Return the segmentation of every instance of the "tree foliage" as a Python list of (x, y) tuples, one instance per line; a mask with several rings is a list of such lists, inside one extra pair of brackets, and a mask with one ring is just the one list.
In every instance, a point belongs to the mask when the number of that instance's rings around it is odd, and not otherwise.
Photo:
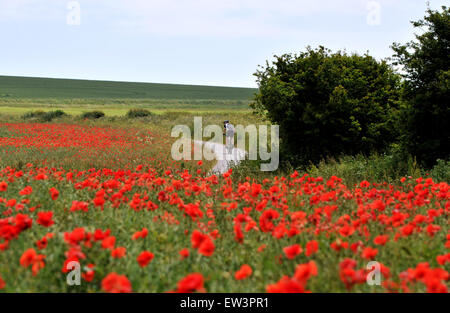
[(418, 158), (425, 165), (430, 167), (439, 159), (448, 159), (450, 154), (450, 129), (449, 125), (450, 117), (450, 65), (450, 9), (444, 6), (441, 11), (434, 11), (428, 8), (425, 17), (421, 20), (412, 22), (413, 26), (422, 30), (422, 34), (415, 34), (415, 40), (402, 45), (395, 43), (392, 47), (394, 51), (394, 65), (401, 65), (405, 80), (403, 96), (408, 106), (403, 110), (402, 127), (403, 131), (402, 142), (407, 151)]
[(295, 165), (319, 162), (323, 158), (345, 154), (368, 153), (385, 149), (396, 137), (395, 129), (400, 93), (400, 78), (385, 61), (378, 61), (368, 55), (348, 54), (344, 52), (331, 53), (329, 49), (322, 47), (315, 49), (308, 47), (306, 51), (297, 55), (287, 54), (276, 56), (272, 64), (267, 63), (255, 73), (259, 89), (252, 106), (254, 110), (265, 115), (271, 122), (280, 125), (281, 153), (283, 160)]

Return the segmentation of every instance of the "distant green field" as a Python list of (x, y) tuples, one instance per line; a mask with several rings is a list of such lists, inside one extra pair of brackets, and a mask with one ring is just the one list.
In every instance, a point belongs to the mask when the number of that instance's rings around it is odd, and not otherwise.
[(0, 76), (0, 100), (15, 99), (40, 99), (44, 98), (61, 99), (167, 99), (190, 100), (223, 100), (246, 101), (250, 101), (257, 89), (244, 88), (204, 86), (148, 83), (120, 82), (64, 79), (38, 78), (4, 76)]

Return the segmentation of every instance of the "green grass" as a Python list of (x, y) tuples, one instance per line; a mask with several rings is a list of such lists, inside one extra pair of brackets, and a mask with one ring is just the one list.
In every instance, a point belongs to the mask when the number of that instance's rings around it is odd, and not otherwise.
[(7, 99), (27, 98), (34, 99), (50, 98), (61, 99), (77, 99), (81, 98), (96, 99), (174, 99), (191, 100), (195, 99), (200, 100), (238, 100), (247, 101), (251, 99), (256, 90), (251, 88), (222, 87), (168, 84), (144, 83), (103, 81), (62, 79), (0, 76), (0, 98)]
[(124, 116), (131, 109), (146, 109), (155, 114), (161, 114), (168, 111), (204, 114), (210, 112), (218, 113), (237, 112), (250, 112), (249, 105), (256, 90), (251, 88), (242, 88), (184, 85), (143, 83), (98, 81), (59, 79), (0, 76), (0, 114), (11, 115), (22, 115), (30, 111), (37, 110), (47, 111), (62, 110), (71, 115), (79, 115), (84, 112), (98, 110), (102, 111), (108, 116), (113, 117)]

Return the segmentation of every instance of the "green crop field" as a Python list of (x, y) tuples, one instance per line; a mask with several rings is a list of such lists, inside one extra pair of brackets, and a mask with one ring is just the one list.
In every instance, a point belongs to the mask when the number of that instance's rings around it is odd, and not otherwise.
[(38, 78), (4, 76), (0, 76), (0, 99), (16, 99), (20, 98), (33, 99), (47, 98), (66, 99), (165, 99), (192, 100), (236, 100), (247, 101), (251, 99), (256, 89), (244, 88), (204, 86), (148, 83), (120, 82), (64, 79)]
[(130, 108), (147, 108), (157, 115), (168, 111), (185, 112), (233, 112), (247, 111), (256, 89), (244, 88), (185, 85), (144, 83), (100, 81), (64, 79), (17, 77), (7, 76), (0, 76), (0, 114), (11, 115), (21, 115), (27, 112), (37, 110), (47, 111), (60, 109), (71, 115), (78, 115), (86, 111), (101, 110), (108, 116), (123, 116)]

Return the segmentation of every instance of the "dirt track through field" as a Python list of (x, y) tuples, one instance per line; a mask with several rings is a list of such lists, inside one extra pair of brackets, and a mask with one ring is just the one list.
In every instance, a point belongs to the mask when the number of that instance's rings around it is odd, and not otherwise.
[(218, 162), (211, 171), (211, 173), (216, 174), (222, 174), (228, 171), (230, 167), (234, 164), (236, 165), (240, 163), (240, 161), (244, 160), (246, 155), (246, 151), (241, 149), (235, 148), (230, 152), (232, 153), (227, 153), (225, 145), (213, 142), (208, 142), (195, 140), (194, 143), (199, 145), (204, 146), (214, 152), (215, 155)]

